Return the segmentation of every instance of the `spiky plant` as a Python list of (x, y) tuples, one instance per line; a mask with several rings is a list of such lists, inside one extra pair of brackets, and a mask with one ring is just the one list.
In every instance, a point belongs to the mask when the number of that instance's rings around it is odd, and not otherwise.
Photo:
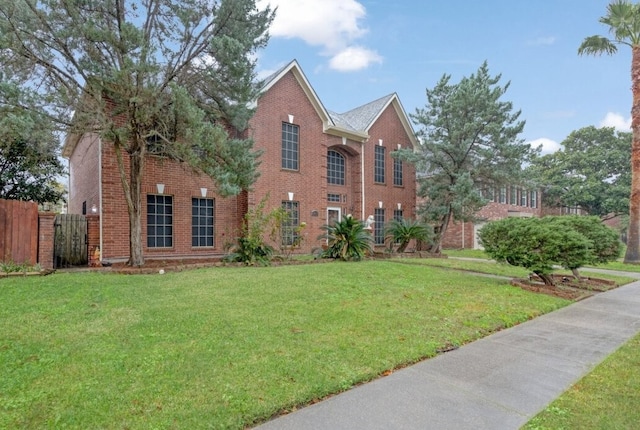
[(322, 252), (322, 257), (338, 259), (345, 261), (354, 260), (360, 260), (369, 253), (373, 253), (372, 242), (372, 235), (364, 229), (364, 223), (354, 218), (350, 215), (346, 215), (342, 220), (338, 221), (331, 225), (325, 225), (320, 227), (327, 232), (319, 237), (321, 239), (326, 239), (328, 247)]
[(430, 242), (433, 237), (433, 230), (431, 226), (416, 220), (406, 219), (399, 220), (391, 220), (385, 227), (385, 238), (391, 241), (391, 247), (396, 242), (398, 246), (396, 252), (401, 253), (405, 251), (411, 240), (415, 240), (425, 242)]

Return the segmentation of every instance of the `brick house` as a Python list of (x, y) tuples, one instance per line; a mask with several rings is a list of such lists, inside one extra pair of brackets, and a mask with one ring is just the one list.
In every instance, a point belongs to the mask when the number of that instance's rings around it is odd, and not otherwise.
[[(265, 211), (282, 206), (289, 212), (294, 226), (306, 224), (301, 232), (303, 238), (296, 252), (309, 252), (323, 243), (317, 237), (322, 233), (321, 226), (349, 214), (363, 220), (372, 214), (375, 219), (373, 233), (377, 246), (383, 246), (383, 223), (395, 218), (413, 218), (415, 214), (416, 181), (414, 167), (391, 157), (391, 152), (399, 148), (413, 148), (418, 144), (411, 124), (396, 94), (386, 96), (342, 114), (327, 110), (316, 94), (297, 62), (293, 61), (266, 79), (246, 134), (254, 139), (255, 148), (262, 151), (259, 177), (252, 189), (237, 196), (224, 198), (217, 194), (213, 181), (206, 176), (193, 174), (187, 167), (164, 158), (148, 155), (143, 180), (143, 250), (145, 258), (219, 257), (225, 253), (224, 246), (236, 237), (245, 214), (267, 197)], [(129, 231), (127, 210), (112, 145), (106, 144), (95, 134), (88, 133), (78, 138), (67, 138), (62, 155), (69, 159), (69, 213), (99, 214), (99, 238), (91, 241), (101, 248), (101, 259), (112, 261), (127, 260), (129, 251)], [(292, 235), (286, 235), (284, 242), (293, 240)]]
[(477, 232), (487, 222), (501, 219), (512, 216), (524, 217), (543, 216), (540, 191), (528, 189), (514, 184), (510, 186), (504, 186), (497, 189), (483, 192), (484, 197), (490, 201), (476, 215), (477, 220), (473, 222), (452, 222), (444, 235), (442, 247), (448, 249), (478, 249), (482, 247), (478, 240)]

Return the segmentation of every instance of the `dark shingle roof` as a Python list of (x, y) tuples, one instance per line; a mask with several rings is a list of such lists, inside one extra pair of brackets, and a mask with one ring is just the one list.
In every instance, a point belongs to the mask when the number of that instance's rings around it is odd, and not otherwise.
[(391, 94), (341, 114), (333, 112), (329, 112), (331, 117), (335, 124), (344, 128), (357, 131), (365, 132), (388, 104), (395, 94)]

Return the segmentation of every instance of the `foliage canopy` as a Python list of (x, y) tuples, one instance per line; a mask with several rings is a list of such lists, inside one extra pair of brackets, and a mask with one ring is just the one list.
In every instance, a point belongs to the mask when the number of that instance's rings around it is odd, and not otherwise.
[(614, 128), (588, 126), (572, 132), (562, 143), (562, 150), (534, 159), (528, 171), (543, 189), (543, 203), (549, 207), (578, 207), (590, 214), (605, 218), (628, 213), (631, 182), (631, 167), (630, 162), (632, 133), (617, 132)]
[(57, 156), (59, 146), (56, 137), (47, 121), (40, 117), (23, 112), (6, 112), (0, 112), (0, 198), (5, 199), (32, 201), (40, 203), (56, 203), (63, 199), (64, 189), (59, 182), (59, 177), (65, 173), (64, 168)]
[(458, 84), (451, 83), (451, 75), (444, 75), (434, 88), (426, 90), (427, 102), (425, 108), (417, 109), (412, 118), (420, 127), (419, 134), (420, 146), (415, 154), (406, 150), (398, 151), (395, 155), (416, 163), (418, 172), (422, 172), (418, 194), (425, 202), (420, 211), (424, 219), (436, 225), (435, 251), (440, 250), (442, 235), (451, 220), (470, 220), (479, 209), (487, 203), (478, 192), (479, 188), (512, 182), (520, 177), (521, 165), (532, 153), (530, 146), (517, 137), (523, 130), (524, 122), (519, 119), (521, 111), (514, 111), (512, 103), (502, 99), (510, 84), (500, 85), (501, 75), (492, 76), (485, 61), (472, 76), (462, 78)]
[(553, 285), (553, 281), (550, 275), (555, 264), (571, 270), (578, 276), (577, 269), (588, 264), (596, 264), (615, 260), (622, 249), (616, 232), (604, 225), (598, 217), (562, 216), (563, 217), (548, 216), (541, 218), (534, 217), (530, 218), (510, 217), (486, 224), (478, 233), (487, 255), (499, 261), (504, 261), (512, 265), (527, 268), (539, 276), (547, 284)]
[(251, 185), (256, 179), (257, 155), (250, 140), (236, 138), (232, 130), (244, 130), (252, 113), (249, 107), (259, 88), (255, 78), (255, 52), (266, 45), (272, 13), (269, 8), (258, 11), (255, 0), (114, 0), (81, 2), (60, 0), (0, 0), (0, 60), (6, 73), (0, 77), (0, 106), (19, 106), (50, 117), (73, 139), (88, 133), (95, 133), (111, 146), (115, 154), (129, 214), (130, 234), (130, 265), (143, 264), (141, 237), (141, 187), (146, 155), (149, 151), (186, 163), (195, 170), (212, 177), (222, 195), (236, 194)]

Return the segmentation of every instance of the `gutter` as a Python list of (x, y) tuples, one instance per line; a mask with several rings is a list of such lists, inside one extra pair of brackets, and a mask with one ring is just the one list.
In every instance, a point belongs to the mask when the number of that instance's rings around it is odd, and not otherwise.
[(103, 200), (102, 169), (102, 140), (100, 136), (98, 136), (99, 153), (98, 154), (98, 164), (99, 192), (99, 235), (100, 257), (100, 262), (102, 262), (104, 249), (103, 246)]
[(365, 153), (365, 145), (362, 141), (361, 148), (361, 187), (362, 199), (361, 216), (361, 220), (366, 220), (365, 211), (365, 171), (364, 173), (365, 167), (364, 157)]

